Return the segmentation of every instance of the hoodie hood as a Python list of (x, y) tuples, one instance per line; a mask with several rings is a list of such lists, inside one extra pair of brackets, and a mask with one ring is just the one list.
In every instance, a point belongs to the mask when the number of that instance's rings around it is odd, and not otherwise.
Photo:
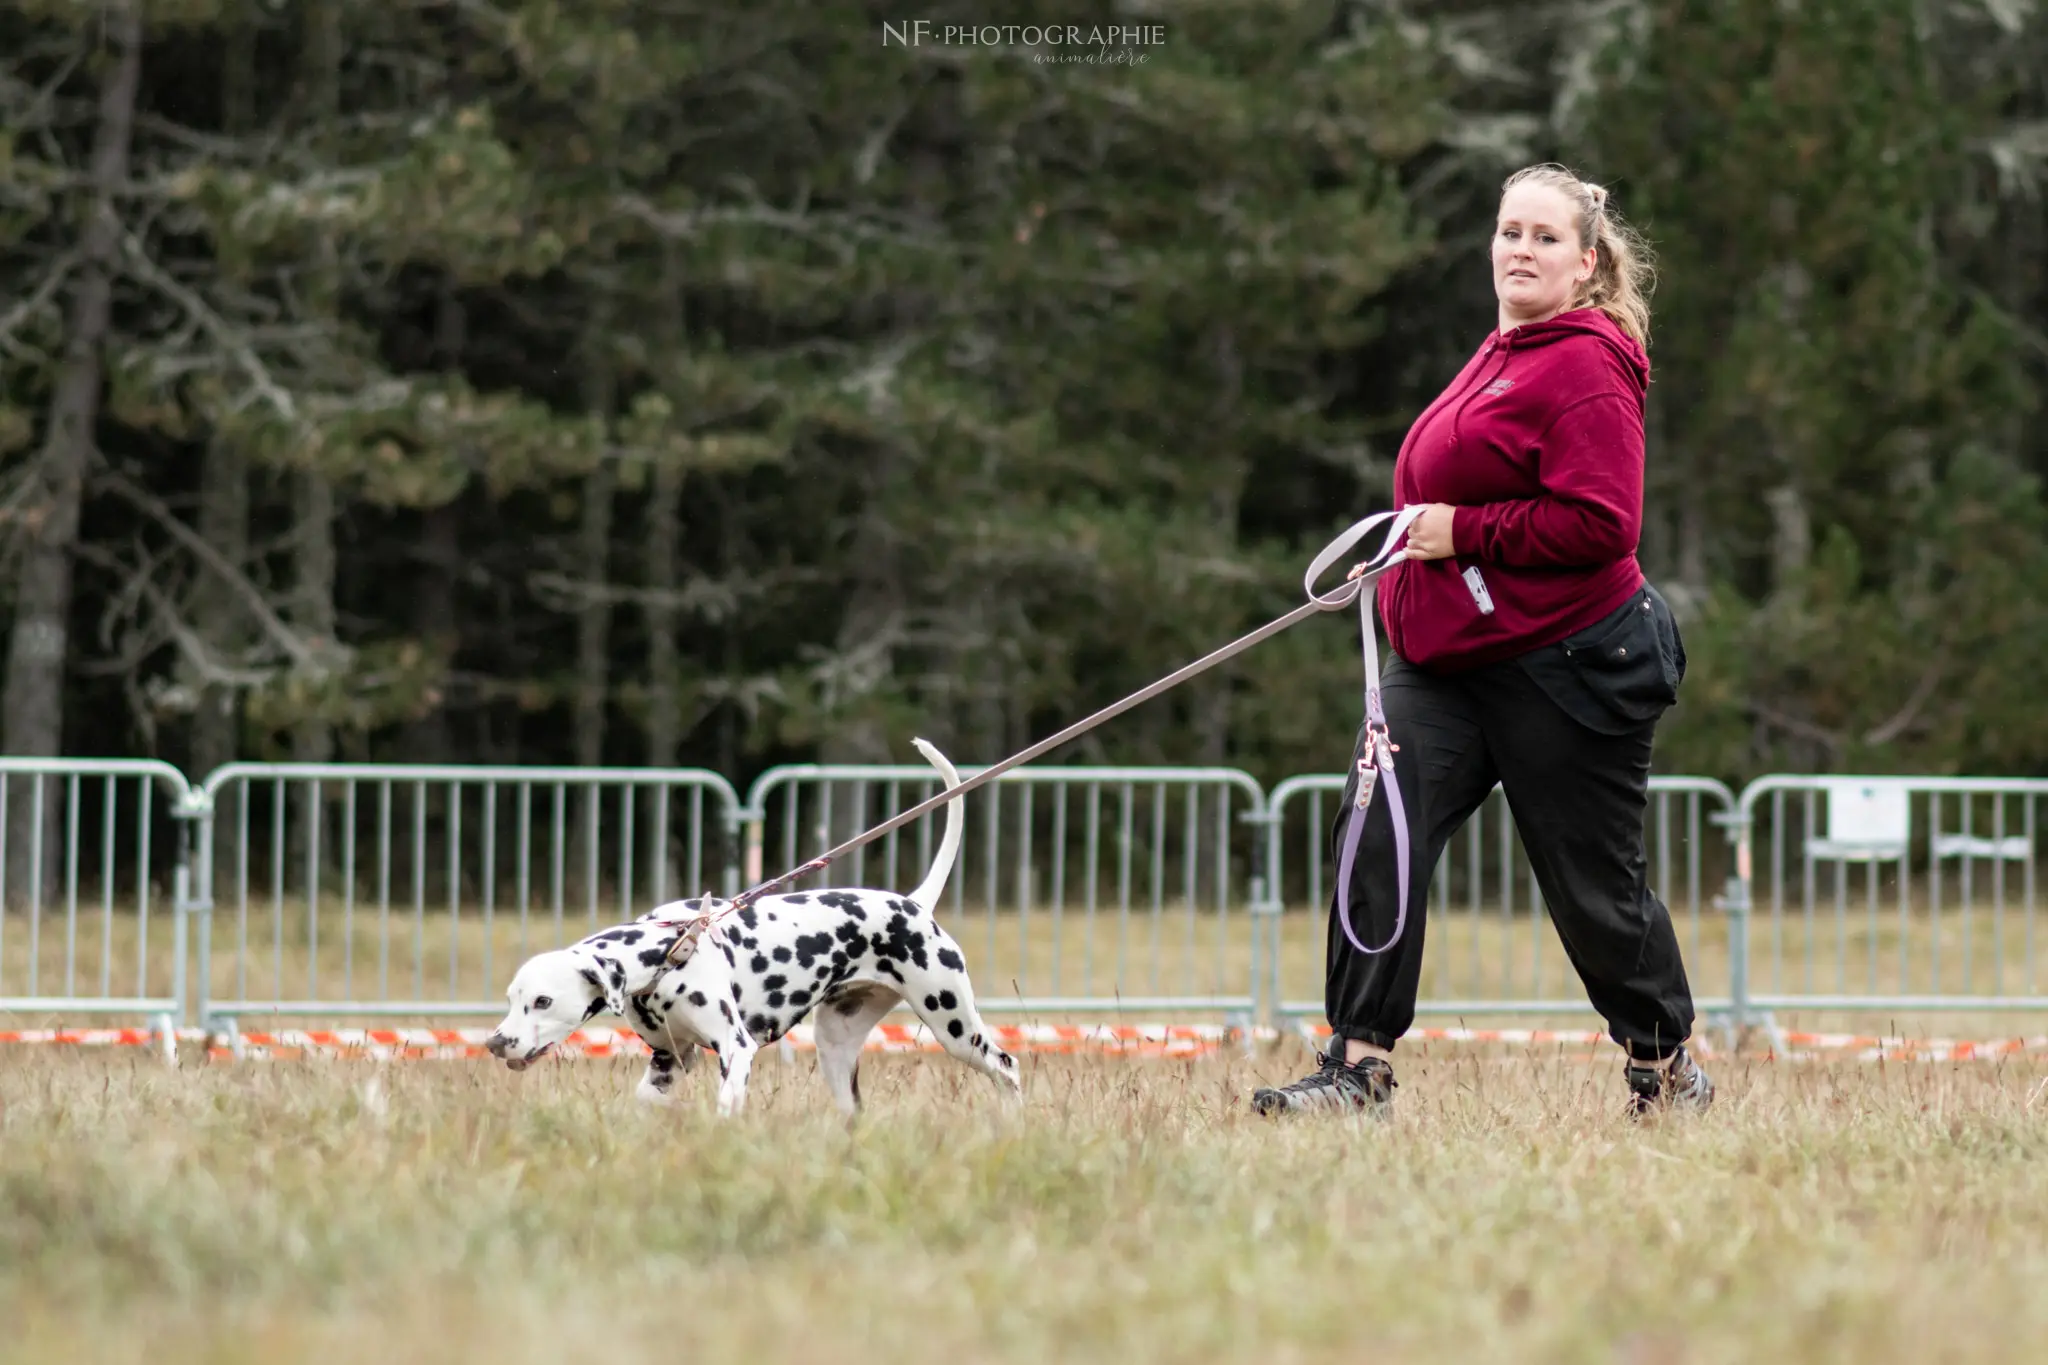
[(1650, 376), (1650, 363), (1645, 349), (1602, 309), (1589, 306), (1567, 311), (1543, 322), (1526, 324), (1495, 334), (1494, 339), (1515, 352), (1524, 352), (1555, 344), (1574, 337), (1590, 336), (1597, 338), (1640, 395), (1647, 392)]

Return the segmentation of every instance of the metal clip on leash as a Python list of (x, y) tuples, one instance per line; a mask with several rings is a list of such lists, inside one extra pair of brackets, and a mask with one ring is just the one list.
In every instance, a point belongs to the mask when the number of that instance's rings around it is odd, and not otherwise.
[[(1400, 907), (1393, 938), (1380, 949), (1368, 949), (1359, 941), (1348, 920), (1348, 883), (1365, 811), (1378, 782), (1365, 761), (1360, 764), (1360, 797), (1356, 803), (1340, 869), (1338, 913), (1348, 939), (1363, 954), (1383, 952), (1399, 938), (1404, 924), (1409, 874), (1408, 830), (1394, 773), (1391, 744), (1380, 702), (1377, 647), (1366, 588), (1403, 558), (1402, 548), (1409, 527), (1423, 509), (1419, 506), (1366, 516), (1333, 539), (1313, 560), (1303, 580), (1309, 601), (1246, 635), (1022, 751), (987, 768), (791, 870), (748, 889), (711, 911), (677, 922), (703, 926), (734, 913), (781, 886), (826, 867), (849, 852), (996, 778), (1314, 615), (1359, 603), (1364, 642), (1366, 724), (1372, 738), (1367, 751), (1379, 773), (1384, 773), (1395, 822)], [(1364, 572), (1319, 595), (1315, 580), (1349, 556), (1360, 542), (1382, 525), (1389, 528), (1378, 552), (1365, 559)], [(695, 945), (694, 932), (677, 939), (676, 949)]]

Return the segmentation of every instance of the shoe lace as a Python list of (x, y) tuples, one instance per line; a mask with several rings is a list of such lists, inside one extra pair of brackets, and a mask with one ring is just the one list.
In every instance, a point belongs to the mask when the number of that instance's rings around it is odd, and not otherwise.
[(1338, 1085), (1340, 1075), (1345, 1069), (1346, 1065), (1340, 1057), (1326, 1054), (1320, 1060), (1316, 1071), (1286, 1086), (1285, 1090), (1300, 1093)]

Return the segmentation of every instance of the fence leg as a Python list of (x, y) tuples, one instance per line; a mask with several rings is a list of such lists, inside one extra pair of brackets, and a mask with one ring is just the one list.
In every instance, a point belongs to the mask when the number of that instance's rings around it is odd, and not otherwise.
[(162, 1058), (167, 1065), (175, 1066), (178, 1058), (178, 1025), (171, 1014), (164, 1013), (153, 1016), (151, 1026)]
[(1752, 904), (1751, 873), (1750, 817), (1747, 806), (1713, 817), (1728, 830), (1735, 856), (1735, 865), (1717, 905), (1727, 917), (1730, 960), (1730, 1003), (1729, 1036), (1731, 1053), (1739, 1050), (1750, 1026), (1749, 1009), (1749, 923)]

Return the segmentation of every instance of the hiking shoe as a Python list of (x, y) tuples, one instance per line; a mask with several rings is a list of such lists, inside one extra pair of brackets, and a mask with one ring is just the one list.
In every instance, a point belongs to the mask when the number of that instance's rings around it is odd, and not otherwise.
[(1300, 1080), (1280, 1088), (1264, 1087), (1255, 1091), (1251, 1100), (1253, 1110), (1263, 1116), (1318, 1110), (1384, 1115), (1390, 1108), (1396, 1083), (1390, 1063), (1379, 1057), (1367, 1057), (1352, 1065), (1343, 1061), (1343, 1040), (1333, 1038), (1316, 1071)]
[(1631, 1118), (1641, 1118), (1661, 1110), (1678, 1109), (1696, 1112), (1706, 1110), (1712, 1103), (1715, 1091), (1711, 1079), (1681, 1046), (1665, 1064), (1640, 1065), (1631, 1059), (1624, 1072), (1630, 1093), (1629, 1114)]

